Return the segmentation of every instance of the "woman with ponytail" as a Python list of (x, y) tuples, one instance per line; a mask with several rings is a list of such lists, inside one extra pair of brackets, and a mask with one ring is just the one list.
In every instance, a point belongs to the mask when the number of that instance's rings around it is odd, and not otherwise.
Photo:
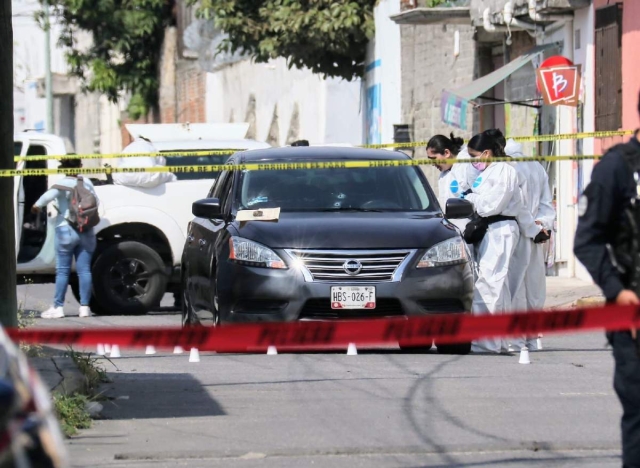
[[(464, 141), (461, 137), (455, 137), (452, 132), (449, 137), (442, 135), (437, 135), (431, 138), (426, 147), (427, 155), (430, 160), (436, 161), (434, 165), (441, 172), (438, 183), (438, 200), (443, 210), (445, 209), (447, 200), (451, 198), (460, 198), (463, 193), (468, 190), (479, 173), (471, 164), (465, 163), (456, 163), (454, 159), (470, 159), (465, 147), (463, 149)], [(461, 220), (452, 220), (450, 221), (463, 231), (469, 219), (463, 219)]]

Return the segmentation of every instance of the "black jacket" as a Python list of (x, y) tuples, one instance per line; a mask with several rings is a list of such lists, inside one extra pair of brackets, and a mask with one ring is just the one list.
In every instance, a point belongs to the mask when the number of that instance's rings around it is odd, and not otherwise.
[[(625, 287), (623, 279), (618, 271), (614, 266), (607, 249), (607, 244), (614, 245), (616, 236), (621, 227), (623, 209), (628, 207), (631, 199), (636, 196), (637, 187), (631, 169), (615, 146), (603, 156), (602, 160), (594, 166), (590, 182), (579, 201), (579, 217), (574, 246), (574, 253), (587, 269), (596, 283), (600, 286), (607, 301), (613, 301)], [(634, 146), (640, 156), (640, 144), (638, 131), (628, 144)]]

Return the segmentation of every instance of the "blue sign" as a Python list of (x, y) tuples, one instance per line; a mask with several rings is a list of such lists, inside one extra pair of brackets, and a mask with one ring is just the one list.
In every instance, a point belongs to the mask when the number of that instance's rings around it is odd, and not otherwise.
[(464, 130), (467, 128), (466, 120), (468, 101), (452, 94), (446, 91), (442, 92), (441, 105), (441, 117), (442, 121), (454, 127)]
[(381, 142), (381, 84), (375, 84), (367, 89), (367, 112), (366, 116), (367, 126), (367, 144), (380, 144)]

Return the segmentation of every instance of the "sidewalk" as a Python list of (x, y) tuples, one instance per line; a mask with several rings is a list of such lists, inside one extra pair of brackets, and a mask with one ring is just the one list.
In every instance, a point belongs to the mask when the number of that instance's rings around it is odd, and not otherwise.
[(547, 287), (547, 295), (545, 303), (545, 308), (554, 308), (563, 306), (567, 307), (575, 303), (579, 300), (589, 298), (602, 298), (602, 294), (600, 288), (594, 284), (574, 278), (552, 277), (547, 277), (546, 285)]

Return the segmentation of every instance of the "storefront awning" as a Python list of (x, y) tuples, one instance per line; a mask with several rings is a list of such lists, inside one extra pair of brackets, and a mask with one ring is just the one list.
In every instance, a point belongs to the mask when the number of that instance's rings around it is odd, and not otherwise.
[(558, 46), (556, 43), (550, 43), (536, 46), (507, 64), (489, 74), (482, 77), (463, 87), (451, 90), (446, 90), (442, 92), (441, 107), (441, 117), (444, 122), (457, 128), (466, 129), (466, 113), (468, 104), (478, 98), (534, 59), (539, 54), (547, 50)]

